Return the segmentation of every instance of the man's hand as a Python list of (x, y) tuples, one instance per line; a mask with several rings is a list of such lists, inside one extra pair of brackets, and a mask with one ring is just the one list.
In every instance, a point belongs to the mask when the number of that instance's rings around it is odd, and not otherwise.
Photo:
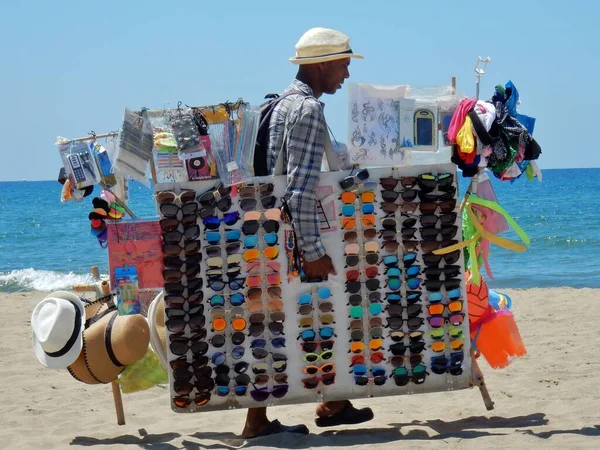
[(318, 278), (327, 279), (328, 275), (331, 274), (336, 275), (336, 272), (334, 266), (330, 257), (326, 254), (321, 258), (317, 260), (309, 262), (303, 259), (303, 265), (305, 273), (308, 278)]

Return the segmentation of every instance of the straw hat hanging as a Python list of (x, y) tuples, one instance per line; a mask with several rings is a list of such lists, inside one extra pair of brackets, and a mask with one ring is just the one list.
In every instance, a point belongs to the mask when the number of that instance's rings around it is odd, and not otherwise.
[(74, 378), (88, 384), (108, 383), (116, 379), (120, 373), (126, 366), (139, 360), (147, 353), (149, 341), (149, 330), (147, 321), (141, 314), (120, 316), (116, 310), (104, 305), (96, 312), (96, 307), (86, 310), (86, 328), (83, 334), (83, 350), (75, 362), (67, 368)]

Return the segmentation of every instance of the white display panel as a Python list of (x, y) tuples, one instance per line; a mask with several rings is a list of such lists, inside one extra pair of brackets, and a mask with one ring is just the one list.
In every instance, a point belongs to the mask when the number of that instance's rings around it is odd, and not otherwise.
[[(287, 392), (282, 398), (276, 398), (271, 394), (265, 401), (255, 401), (249, 393), (262, 386), (249, 384), (245, 395), (234, 394), (236, 373), (233, 368), (236, 363), (247, 362), (249, 366), (246, 372), (254, 381), (253, 364), (262, 362), (254, 358), (250, 347), (253, 340), (263, 338), (268, 341), (274, 337), (267, 331), (264, 336), (256, 337), (248, 336), (248, 326), (244, 331), (246, 340), (239, 346), (244, 348), (244, 355), (241, 359), (233, 360), (232, 355), (233, 346), (231, 339), (233, 332), (229, 318), (227, 328), (223, 333), (226, 339), (225, 347), (215, 348), (209, 344), (205, 356), (211, 357), (218, 352), (225, 352), (225, 365), (230, 367), (230, 395), (218, 396), (216, 388), (211, 391), (210, 400), (202, 406), (197, 406), (192, 399), (199, 397), (197, 388), (193, 390), (188, 397), (177, 394), (174, 389), (175, 378), (173, 370), (169, 370), (171, 405), (175, 412), (195, 412), (324, 401), (373, 397), (463, 389), (471, 386), (471, 369), (470, 346), (462, 254), (455, 264), (460, 266), (460, 273), (457, 277), (460, 281), (461, 298), (464, 302), (461, 313), (465, 315), (462, 325), (453, 329), (462, 328), (464, 345), (461, 351), (464, 356), (462, 364), (462, 375), (434, 374), (431, 369), (431, 359), (443, 355), (449, 357), (452, 352), (449, 348), (443, 353), (434, 353), (430, 346), (433, 341), (428, 334), (432, 329), (428, 324), (427, 300), (428, 294), (422, 281), (420, 288), (423, 292), (421, 299), (417, 304), (422, 305), (422, 311), (419, 315), (425, 322), (417, 329), (424, 332), (425, 349), (420, 353), (428, 374), (423, 384), (416, 384), (410, 381), (404, 386), (397, 386), (394, 377), (390, 378), (392, 371), (390, 346), (394, 344), (389, 335), (391, 328), (383, 328), (383, 354), (385, 360), (377, 364), (370, 364), (368, 347), (369, 337), (369, 304), (367, 287), (362, 284), (364, 335), (367, 377), (371, 378), (366, 386), (358, 386), (355, 382), (355, 375), (351, 372), (350, 363), (354, 353), (349, 353), (351, 332), (349, 327), (353, 319), (349, 317), (350, 307), (348, 301), (350, 293), (346, 293), (345, 260), (343, 236), (345, 231), (342, 227), (342, 219), (340, 215), (342, 208), (340, 181), (348, 176), (349, 172), (322, 173), (318, 193), (320, 201), (318, 211), (321, 223), (323, 241), (334, 263), (337, 273), (325, 282), (315, 283), (301, 283), (299, 278), (287, 276), (288, 260), (285, 249), (286, 232), (292, 228), (289, 224), (281, 222), (278, 233), (279, 256), (275, 259), (281, 266), (281, 287), (285, 320), (283, 324), (283, 336), (286, 340), (286, 348), (273, 348), (268, 344), (265, 350), (274, 353), (286, 355)], [(299, 324), (303, 316), (298, 313), (298, 297), (304, 293), (316, 292), (319, 288), (326, 286), (332, 291), (333, 313), (335, 324), (328, 325), (335, 329), (333, 349), (336, 353), (331, 359), (313, 364), (303, 361), (302, 340), (296, 339), (304, 328), (300, 329)], [(376, 182), (374, 207), (376, 220), (374, 227), (377, 231), (378, 263), (381, 263), (383, 256), (388, 255), (382, 247), (380, 232), (382, 230), (381, 219), (387, 216), (381, 209), (382, 195), (381, 178), (392, 176), (396, 178), (415, 176), (428, 173), (438, 174), (451, 173), (456, 187), (457, 177), (455, 165), (449, 164), (410, 166), (397, 169), (387, 168), (370, 168), (368, 181)], [(200, 276), (203, 280), (204, 311), (207, 333), (205, 342), (209, 342), (216, 332), (211, 332), (211, 320), (209, 300), (213, 295), (218, 294), (207, 286), (207, 277), (205, 227), (199, 217), (200, 234), (203, 257)], [(306, 389), (301, 380), (312, 377), (303, 373), (303, 368), (310, 365), (321, 365), (335, 363), (335, 383), (326, 386), (320, 383), (316, 389)], [(188, 182), (186, 183), (156, 185), (156, 191), (173, 189), (178, 193), (181, 189), (190, 188), (201, 194), (215, 184), (210, 182)], [(283, 195), (286, 182), (285, 176), (261, 178), (254, 183), (257, 187), (264, 183), (274, 183), (274, 195), (279, 200)], [(400, 260), (399, 266), (402, 276), (402, 299), (400, 304), (406, 307), (406, 275), (402, 262), (403, 249), (401, 244), (396, 253)], [(369, 371), (373, 367), (385, 368), (386, 383), (380, 386), (375, 384), (373, 374)], [(378, 264), (379, 291), (384, 299), (386, 281), (385, 264)], [(360, 250), (359, 270), (362, 282), (366, 280), (364, 271), (366, 267), (364, 243)], [(183, 356), (173, 355), (170, 344), (174, 333), (167, 329), (167, 343), (169, 362)], [(397, 222), (398, 242), (401, 242), (401, 225), (404, 217), (399, 209), (395, 214), (389, 216), (395, 218)], [(226, 214), (238, 210), (243, 217), (243, 213), (239, 208), (240, 197), (232, 193), (232, 207)], [(176, 407), (171, 400), (176, 397), (189, 398), (189, 407)], [(243, 220), (239, 220), (235, 224), (225, 227), (222, 223), (219, 229), (223, 235), (224, 228), (231, 230), (241, 229)], [(263, 295), (265, 322), (265, 331), (268, 330), (269, 314), (266, 296)], [(420, 278), (425, 279), (423, 272), (425, 268), (422, 259), (423, 252), (419, 248), (417, 252), (420, 266)], [(312, 315), (314, 323), (319, 324), (318, 301), (315, 297), (313, 303), (315, 310)], [(454, 224), (457, 228), (455, 239), (460, 240), (461, 232), (460, 216), (458, 213)], [(267, 373), (271, 376), (275, 374), (272, 368), (272, 354), (265, 359), (269, 365)], [(383, 311), (378, 316), (383, 318), (383, 326), (387, 325), (388, 311)], [(189, 350), (185, 356), (185, 360), (190, 363), (196, 359)], [(355, 204), (359, 224), (361, 204), (358, 200)], [(188, 337), (194, 335), (186, 325), (183, 336)], [(272, 377), (266, 386), (270, 392), (275, 385)], [(454, 194), (455, 205), (454, 212), (458, 212), (457, 188)], [(450, 340), (447, 331), (443, 340), (448, 348)], [(240, 277), (246, 279), (247, 274), (244, 270), (243, 262)], [(251, 313), (245, 309), (244, 318), (249, 321)], [(411, 364), (407, 360), (404, 365), (411, 374)], [(209, 361), (208, 366), (212, 367), (212, 377), (215, 378), (214, 365)], [(259, 239), (261, 250), (265, 248), (264, 240)], [(405, 321), (402, 325), (402, 330), (409, 331)], [(238, 292), (247, 293), (249, 288), (245, 287)], [(264, 278), (267, 268), (264, 264), (262, 273)], [(402, 317), (407, 319), (407, 311), (403, 310)], [(226, 301), (225, 309), (230, 311), (231, 307)], [(248, 301), (247, 297), (242, 307), (247, 308)], [(257, 234), (261, 235), (265, 233), (261, 227)], [(418, 230), (414, 239), (420, 241)], [(260, 209), (260, 199), (257, 194), (256, 199)], [(357, 230), (360, 235), (362, 225), (358, 225)], [(384, 310), (388, 304), (385, 300), (382, 304)], [(444, 307), (444, 315), (448, 315), (448, 309)], [(401, 198), (395, 203), (406, 203)], [(408, 338), (404, 338), (405, 346), (409, 343)], [(405, 351), (407, 357), (411, 354), (409, 349)], [(242, 245), (238, 253), (245, 252)], [(444, 304), (449, 301), (444, 294)], [(227, 286), (223, 292), (230, 293)], [(419, 230), (418, 218), (415, 227)], [(226, 258), (224, 250), (221, 258)], [(413, 215), (419, 215), (418, 209)], [(277, 200), (277, 208), (281, 205)], [(240, 238), (243, 243), (243, 233)], [(448, 324), (443, 329), (448, 330)], [(418, 196), (414, 201), (419, 202)], [(195, 379), (191, 378), (192, 385)], [(440, 227), (439, 221), (436, 227)]]

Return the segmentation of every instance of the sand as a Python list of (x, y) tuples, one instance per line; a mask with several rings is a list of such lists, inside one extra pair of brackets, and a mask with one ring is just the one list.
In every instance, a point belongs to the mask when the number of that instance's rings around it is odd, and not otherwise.
[(102, 448), (187, 449), (256, 447), (261, 448), (323, 448), (346, 447), (372, 449), (409, 448), (600, 448), (600, 389), (598, 385), (600, 334), (600, 290), (560, 288), (550, 289), (506, 290), (516, 303), (513, 308), (529, 354), (503, 370), (492, 370), (485, 362), (481, 364), (496, 409), (487, 412), (477, 389), (359, 401), (358, 406), (371, 406), (377, 418), (365, 424), (328, 429), (314, 426), (314, 406), (310, 404), (270, 409), (270, 416), (288, 424), (305, 422), (312, 432), (308, 437), (284, 434), (247, 441), (239, 437), (245, 416), (245, 410), (182, 415), (174, 413), (169, 409), (167, 388), (159, 386), (142, 392), (123, 395), (127, 425), (117, 426), (110, 385), (90, 386), (74, 381), (66, 371), (47, 370), (36, 360), (31, 349), (29, 320), (32, 309), (45, 293), (0, 294), (0, 326), (2, 330), (0, 345), (0, 449), (58, 449), (91, 447)]

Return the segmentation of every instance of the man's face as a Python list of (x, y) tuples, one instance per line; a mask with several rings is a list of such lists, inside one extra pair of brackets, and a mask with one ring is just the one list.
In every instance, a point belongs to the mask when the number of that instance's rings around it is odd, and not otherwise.
[(344, 59), (336, 60), (322, 63), (322, 69), (321, 74), (322, 80), (323, 92), (327, 94), (334, 94), (337, 90), (341, 88), (345, 79), (349, 78), (349, 67), (351, 59), (349, 57)]

